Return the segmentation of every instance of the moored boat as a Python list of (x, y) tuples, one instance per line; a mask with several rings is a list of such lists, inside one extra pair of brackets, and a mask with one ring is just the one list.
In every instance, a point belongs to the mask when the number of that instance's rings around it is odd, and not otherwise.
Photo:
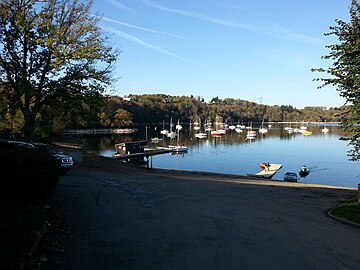
[(247, 176), (270, 179), (275, 175), (277, 171), (281, 169), (283, 165), (281, 164), (274, 164), (267, 162), (263, 163), (261, 163), (260, 166), (261, 171), (255, 174), (250, 173), (246, 173)]
[(150, 139), (152, 140), (150, 141), (155, 142), (159, 142), (163, 140), (162, 138), (155, 137)]
[(175, 146), (170, 145), (168, 148), (173, 152), (187, 152), (189, 148), (186, 146), (177, 145)]

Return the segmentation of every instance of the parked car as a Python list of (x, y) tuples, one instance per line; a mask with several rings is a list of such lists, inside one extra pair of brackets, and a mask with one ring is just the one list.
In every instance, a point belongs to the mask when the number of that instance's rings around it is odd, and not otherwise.
[(8, 140), (6, 141), (2, 141), (3, 146), (7, 145), (9, 147), (16, 147), (31, 148), (35, 148), (33, 144), (27, 142), (19, 141)]
[(290, 172), (286, 172), (284, 175), (284, 181), (293, 182), (297, 182), (298, 180), (298, 175), (296, 173)]
[(66, 155), (62, 152), (58, 150), (55, 146), (49, 144), (43, 143), (31, 143), (33, 144), (35, 148), (47, 150), (50, 154), (51, 155), (57, 159), (60, 160), (61, 164), (61, 173), (64, 174), (71, 170), (74, 164), (72, 157), (68, 155)]
[[(68, 155), (65, 155), (64, 153), (60, 151), (54, 146), (50, 144), (42, 143), (38, 143), (36, 142), (32, 143), (20, 141), (13, 140), (9, 140), (5, 142), (5, 145), (6, 144), (11, 147), (13, 146), (18, 147), (29, 148), (38, 149), (42, 149), (48, 151), (50, 155), (51, 155), (60, 161), (61, 167), (61, 174), (64, 175), (70, 171), (73, 167), (74, 163), (72, 157)], [(4, 144), (4, 143), (3, 141), (2, 144)]]

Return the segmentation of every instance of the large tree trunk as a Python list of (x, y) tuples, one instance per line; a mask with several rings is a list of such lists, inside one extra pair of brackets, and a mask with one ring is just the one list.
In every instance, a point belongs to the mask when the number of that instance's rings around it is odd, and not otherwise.
[(35, 116), (32, 115), (34, 114), (25, 113), (24, 116), (24, 127), (23, 125), (24, 138), (26, 141), (31, 142), (33, 138), (34, 133), (35, 121)]

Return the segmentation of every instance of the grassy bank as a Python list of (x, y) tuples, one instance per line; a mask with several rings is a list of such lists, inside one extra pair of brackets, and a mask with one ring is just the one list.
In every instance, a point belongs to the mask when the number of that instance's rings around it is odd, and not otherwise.
[(360, 224), (360, 203), (358, 202), (358, 198), (354, 198), (354, 199), (347, 202), (342, 203), (335, 208), (331, 210), (331, 214), (337, 217), (341, 218)]

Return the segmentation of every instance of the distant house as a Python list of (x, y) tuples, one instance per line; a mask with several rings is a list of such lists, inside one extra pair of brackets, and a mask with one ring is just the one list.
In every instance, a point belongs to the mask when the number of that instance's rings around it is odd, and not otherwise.
[(131, 98), (125, 97), (121, 98), (125, 101), (131, 101)]

